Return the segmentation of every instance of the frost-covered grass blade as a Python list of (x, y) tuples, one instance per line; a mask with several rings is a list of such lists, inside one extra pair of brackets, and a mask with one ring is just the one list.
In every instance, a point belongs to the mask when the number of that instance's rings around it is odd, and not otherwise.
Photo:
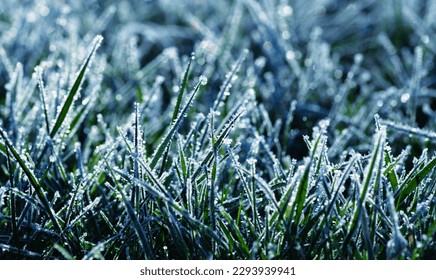
[(103, 36), (96, 36), (92, 44), (92, 48), (80, 69), (76, 79), (71, 89), (70, 89), (66, 99), (61, 109), (51, 130), (50, 135), (53, 139), (61, 127), (73, 103), (74, 99), (76, 95), (80, 90), (82, 84), (86, 73), (96, 50), (98, 49), (103, 39)]

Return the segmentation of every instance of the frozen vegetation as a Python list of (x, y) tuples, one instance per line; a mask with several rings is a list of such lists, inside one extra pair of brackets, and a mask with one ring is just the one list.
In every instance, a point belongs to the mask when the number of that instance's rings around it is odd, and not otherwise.
[(235, 0), (201, 1), (197, 0), (63, 1), (2, 0), (0, 7), (0, 259), (436, 259), (436, 1), (402, 0)]

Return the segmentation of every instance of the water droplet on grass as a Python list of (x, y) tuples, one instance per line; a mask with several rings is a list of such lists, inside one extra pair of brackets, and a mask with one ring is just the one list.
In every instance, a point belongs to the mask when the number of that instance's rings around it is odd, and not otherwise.
[(49, 159), (51, 163), (52, 161), (52, 163), (56, 162), (56, 157), (54, 155), (50, 155)]
[(282, 5), (284, 6), (281, 6), (279, 10), (279, 14), (284, 17), (288, 17), (292, 15), (293, 14), (293, 10), (291, 6), (287, 5)]
[(407, 92), (402, 94), (400, 99), (402, 103), (406, 103), (410, 98), (410, 94)]
[(334, 77), (337, 79), (341, 79), (343, 75), (343, 72), (340, 70), (338, 69), (334, 71)]
[(294, 60), (295, 58), (295, 52), (291, 50), (290, 50), (286, 52), (286, 59), (289, 60)]
[(430, 39), (429, 36), (425, 35), (421, 37), (422, 42), (426, 45), (430, 43)]
[(363, 60), (363, 55), (360, 53), (358, 53), (354, 55), (354, 61), (356, 64), (360, 64)]
[(202, 74), (199, 78), (199, 80), (200, 84), (204, 86), (206, 85), (208, 81), (207, 77), (206, 77), (203, 75)]
[(258, 161), (254, 158), (249, 158), (248, 160), (247, 158), (247, 162), (249, 165), (253, 165)]
[[(266, 58), (262, 56), (261, 56), (257, 58), (254, 63), (255, 63), (256, 67), (261, 68), (263, 68), (265, 66), (266, 62)], [(227, 79), (227, 76), (226, 77)]]
[(272, 43), (269, 41), (265, 41), (263, 44), (263, 48), (268, 51), (272, 49)]

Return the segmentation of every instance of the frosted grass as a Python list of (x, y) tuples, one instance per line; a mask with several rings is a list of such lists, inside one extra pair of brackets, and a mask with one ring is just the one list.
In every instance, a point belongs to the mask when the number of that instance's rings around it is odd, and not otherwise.
[(436, 126), (435, 81), (434, 3), (423, 8), (419, 1), (278, 0), (274, 1), (136, 1), (89, 3), (28, 2), (18, 5), (11, 0), (2, 1), (0, 20), (0, 247), (0, 259), (430, 259), (435, 257)]

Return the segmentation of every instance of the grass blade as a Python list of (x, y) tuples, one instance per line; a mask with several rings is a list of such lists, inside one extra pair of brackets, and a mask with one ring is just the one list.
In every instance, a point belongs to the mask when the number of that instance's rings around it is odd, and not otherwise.
[(190, 72), (190, 69), (192, 62), (195, 58), (195, 54), (193, 52), (188, 62), (188, 64), (183, 76), (181, 84), (179, 93), (177, 98), (175, 107), (173, 112), (172, 121), (174, 123), (179, 113), (179, 111), (184, 93), (186, 90)]
[(99, 35), (95, 37), (91, 51), (88, 55), (83, 65), (82, 65), (78, 75), (71, 89), (68, 94), (67, 98), (64, 103), (60, 112), (57, 117), (56, 121), (50, 133), (50, 138), (54, 138), (64, 122), (64, 121), (73, 102), (76, 95), (79, 91), (90, 63), (91, 62), (95, 52), (98, 48), (103, 40), (102, 36)]
[(410, 195), (427, 176), (432, 172), (434, 172), (434, 170), (436, 166), (436, 157), (434, 157), (429, 161), (421, 168), (416, 172), (414, 172), (412, 176), (407, 178), (398, 188), (399, 192), (397, 202), (397, 208), (398, 208), (405, 198)]
[[(147, 238), (146, 233), (143, 228), (134, 209), (124, 191), (122, 187), (118, 184), (117, 180), (114, 179), (115, 184), (117, 192), (121, 195), (122, 201), (127, 212), (130, 218), (130, 220), (133, 224), (134, 229), (139, 239), (141, 245), (144, 251), (145, 259), (154, 259), (154, 255), (150, 244)], [(109, 164), (107, 163), (111, 174), (113, 178), (116, 178)], [(113, 188), (107, 181), (106, 185), (111, 189)]]
[(49, 216), (54, 225), (59, 232), (63, 232), (62, 231), (61, 227), (53, 212), (48, 200), (44, 192), (42, 187), (37, 179), (31, 170), (27, 165), (26, 162), (20, 155), (10, 141), (5, 133), (1, 127), (0, 130), (0, 134), (9, 150), (12, 154), (15, 159), (18, 163), (28, 179), (30, 183), (34, 189), (45, 210)]
[(201, 86), (205, 85), (205, 77), (201, 76), (199, 81), (191, 94), (188, 99), (188, 100), (182, 109), (178, 116), (173, 122), (168, 132), (164, 138), (160, 143), (157, 148), (154, 154), (150, 163), (150, 168), (154, 169), (164, 152), (171, 143), (172, 139), (178, 130), (185, 117), (185, 113), (186, 114), (195, 96), (199, 90)]
[(344, 240), (344, 249), (348, 247), (348, 243), (354, 234), (357, 228), (362, 208), (367, 198), (367, 194), (375, 176), (381, 173), (382, 166), (381, 166), (380, 162), (383, 155), (386, 138), (386, 127), (382, 125), (375, 135), (375, 139), (370, 161), (365, 174), (362, 189), (359, 198), (357, 202), (357, 207), (355, 211), (352, 219), (349, 225), (348, 231), (347, 235)]

